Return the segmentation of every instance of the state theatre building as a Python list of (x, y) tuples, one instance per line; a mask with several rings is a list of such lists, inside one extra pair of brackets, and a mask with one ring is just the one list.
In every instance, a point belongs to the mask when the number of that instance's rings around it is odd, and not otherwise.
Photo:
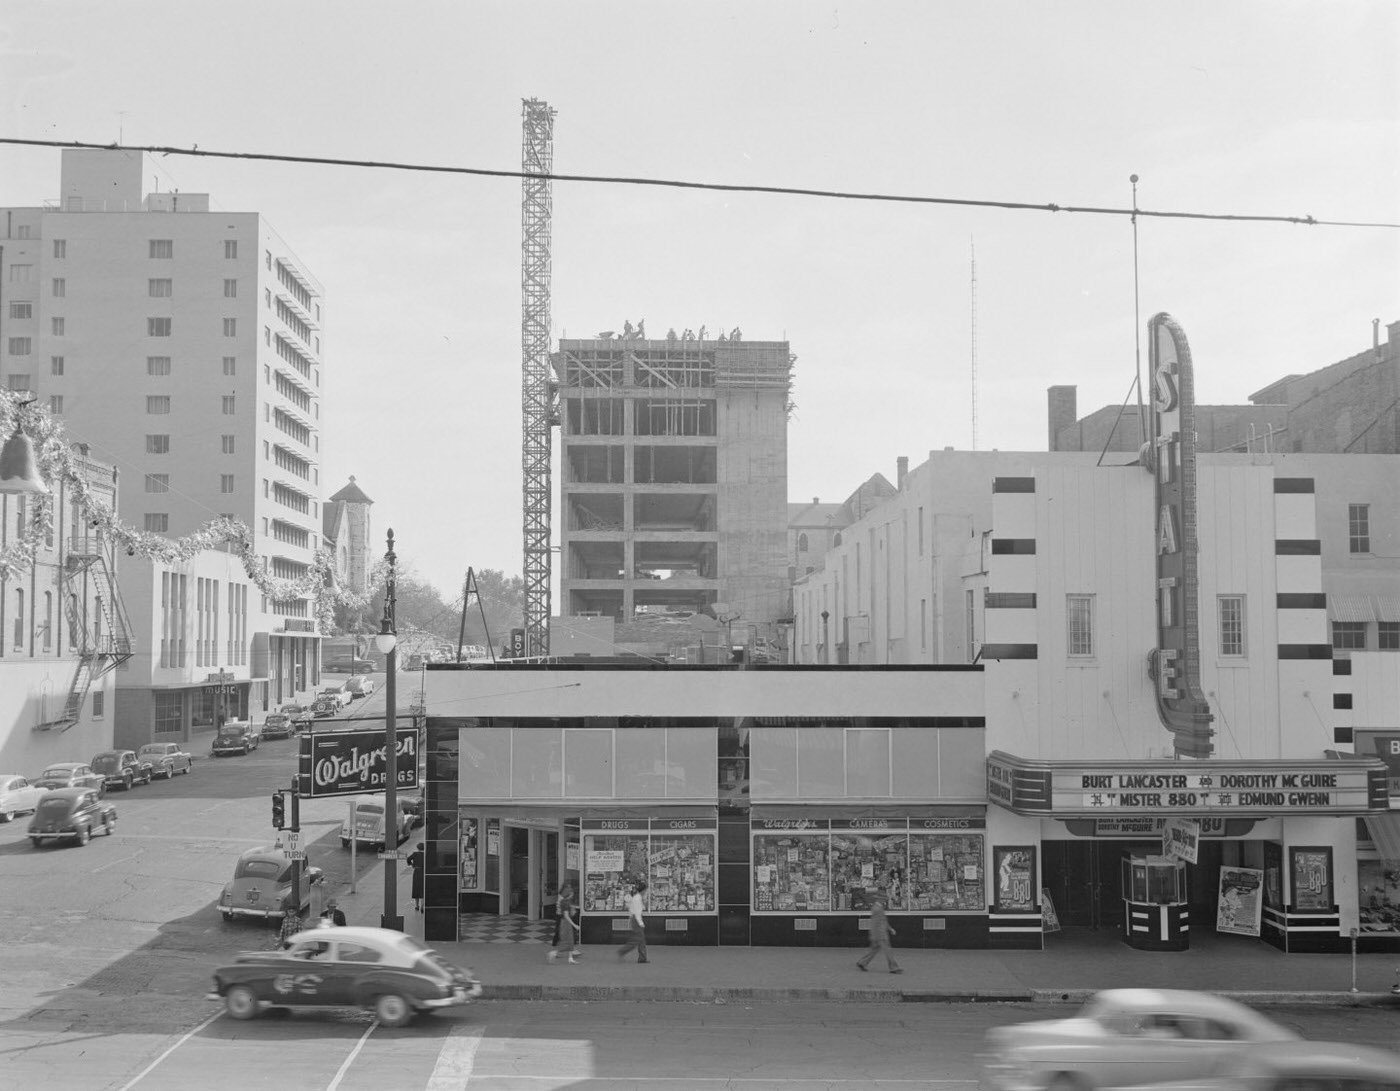
[(817, 946), (863, 945), (870, 898), (878, 888), (886, 892), (904, 946), (1040, 946), (1040, 916), (1016, 815), (987, 804), (982, 666), (918, 667), (665, 666), (633, 661), (431, 666), (425, 676), (428, 736), (426, 938), (456, 940), (464, 912), (548, 918), (563, 881), (580, 891), (584, 942), (609, 943), (626, 930), (626, 882), (646, 879), (648, 938), (651, 943)]

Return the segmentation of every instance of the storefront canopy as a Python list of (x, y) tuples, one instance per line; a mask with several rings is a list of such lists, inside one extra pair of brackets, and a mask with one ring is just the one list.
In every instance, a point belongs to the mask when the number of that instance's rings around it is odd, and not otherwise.
[(1369, 815), (1364, 818), (1367, 828), (1379, 854), (1385, 861), (1400, 863), (1400, 812), (1381, 815)]

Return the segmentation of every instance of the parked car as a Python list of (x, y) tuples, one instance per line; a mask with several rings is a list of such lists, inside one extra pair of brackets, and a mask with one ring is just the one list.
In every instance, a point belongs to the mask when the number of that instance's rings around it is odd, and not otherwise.
[(1400, 1055), (1383, 1049), (1347, 1043), (1299, 1040), (1294, 1042), (1251, 1044), (1240, 1050), (1210, 1078), (1187, 1082), (1165, 1083), (1155, 1086), (1151, 1091), (1400, 1091)]
[(347, 680), (346, 687), (352, 698), (357, 697), (367, 697), (375, 691), (375, 684), (372, 678), (362, 675), (356, 675)]
[(403, 1026), (417, 1013), (466, 1004), (481, 994), (481, 986), (470, 971), (454, 966), (414, 938), (397, 931), (368, 927), (330, 927), (305, 930), (290, 937), (277, 951), (240, 952), (233, 963), (215, 970), (213, 990), (205, 999), (223, 1001), (227, 1013), (237, 1020), (253, 1019), (264, 1007), (353, 1007), (371, 1010), (380, 1024), (391, 1027)]
[(49, 789), (33, 784), (24, 777), (17, 774), (0, 774), (0, 822), (8, 823), (18, 814), (36, 811), (40, 799)]
[(425, 823), (423, 796), (419, 793), (412, 794), (398, 794), (397, 799), (402, 810), (411, 817), (411, 828), (421, 828)]
[(994, 1091), (1036, 1091), (1072, 1087), (1079, 1091), (1204, 1078), (1251, 1042), (1279, 1043), (1295, 1041), (1299, 1036), (1244, 1005), (1212, 994), (1178, 990), (1118, 989), (1095, 993), (1074, 1017), (1009, 1025), (988, 1031), (980, 1058), (983, 1086)]
[(132, 750), (114, 750), (100, 753), (94, 756), (90, 764), (94, 772), (100, 774), (106, 787), (120, 787), (128, 792), (136, 783), (147, 784), (151, 783), (154, 773), (152, 762), (140, 759)]
[(294, 895), (292, 888), (292, 863), (280, 848), (255, 848), (243, 852), (236, 862), (233, 879), (224, 886), (218, 905), (219, 910), (225, 922), (240, 917), (280, 920), (289, 913), (300, 914), (309, 906), (311, 887), (322, 878), (322, 870), (315, 867), (300, 868), (299, 892)]
[(288, 738), (295, 734), (296, 728), (292, 717), (285, 712), (270, 712), (261, 726), (259, 734), (262, 739)]
[(354, 817), (353, 832), (349, 815), (342, 822), (340, 840), (343, 848), (348, 848), (352, 838), (356, 841), (376, 844), (385, 851), (396, 846), (409, 838), (414, 824), (414, 817), (404, 798), (399, 798), (397, 803), (398, 815), (396, 834), (393, 844), (389, 844), (386, 834), (385, 811), (385, 800), (383, 796), (363, 795), (354, 797), (353, 808)]
[(35, 786), (49, 789), (91, 787), (103, 788), (104, 780), (103, 775), (96, 773), (87, 763), (67, 762), (50, 764), (34, 782)]
[(319, 696), (323, 698), (328, 697), (335, 699), (341, 708), (347, 706), (352, 702), (353, 697), (345, 683), (324, 686)]
[(245, 755), (258, 746), (260, 739), (252, 724), (247, 721), (234, 720), (227, 722), (220, 727), (213, 741), (211, 751), (214, 756), (240, 753)]
[(176, 743), (152, 743), (143, 745), (138, 752), (138, 758), (151, 764), (154, 776), (171, 780), (178, 771), (183, 775), (192, 772), (193, 764), (193, 757)]
[(408, 671), (415, 671), (423, 669), (426, 661), (424, 655), (420, 653), (412, 653), (405, 658), (404, 663), (401, 669)]
[(281, 705), (278, 711), (289, 716), (292, 721), (295, 730), (299, 732), (308, 729), (314, 721), (314, 713), (312, 707), (294, 703)]
[(328, 661), (325, 665), (324, 670), (330, 673), (339, 673), (362, 674), (371, 672), (375, 669), (372, 660), (356, 657), (346, 657)]
[(94, 832), (100, 829), (110, 837), (114, 829), (117, 815), (115, 807), (104, 799), (100, 788), (86, 787), (56, 789), (46, 793), (39, 803), (28, 830), (28, 835), (36, 848), (49, 841), (73, 840), (79, 845), (86, 845)]
[(313, 705), (313, 717), (317, 719), (336, 716), (341, 711), (341, 704), (337, 698), (329, 696), (318, 696)]

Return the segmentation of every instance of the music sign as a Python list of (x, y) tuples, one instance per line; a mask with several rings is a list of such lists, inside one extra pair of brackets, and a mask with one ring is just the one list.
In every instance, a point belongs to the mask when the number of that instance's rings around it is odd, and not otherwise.
[[(382, 791), (387, 787), (387, 768), (385, 739), (383, 731), (346, 731), (342, 732), (318, 732), (302, 736), (299, 757), (299, 794), (304, 798), (332, 797)], [(419, 786), (419, 732), (415, 727), (397, 728), (396, 789), (411, 789)]]

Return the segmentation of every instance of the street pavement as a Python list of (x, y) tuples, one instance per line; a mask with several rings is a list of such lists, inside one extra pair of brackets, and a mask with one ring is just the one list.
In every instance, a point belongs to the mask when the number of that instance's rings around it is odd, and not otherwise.
[[(1309, 1004), (1400, 1007), (1400, 997), (1390, 992), (1400, 970), (1400, 954), (1284, 954), (1258, 939), (1205, 932), (1193, 935), (1192, 948), (1183, 952), (1144, 952), (1128, 948), (1114, 932), (1069, 928), (1046, 935), (1044, 951), (895, 949), (903, 975), (888, 975), (880, 958), (864, 973), (854, 965), (863, 948), (681, 947), (650, 945), (648, 964), (617, 960), (614, 947), (585, 945), (580, 963), (547, 962), (547, 945), (539, 942), (431, 943), (448, 960), (471, 969), (483, 984), (484, 998), (519, 1000), (600, 1000), (736, 1002), (769, 1001), (947, 1002), (958, 1001), (1078, 1003), (1097, 990), (1125, 987), (1177, 988), (1215, 992), (1257, 1006)], [(357, 892), (334, 891), (350, 924), (379, 926), (383, 899), (382, 874), (375, 869), (359, 882)], [(422, 939), (422, 916), (412, 909), (409, 869), (400, 865), (398, 906), (408, 932)]]

